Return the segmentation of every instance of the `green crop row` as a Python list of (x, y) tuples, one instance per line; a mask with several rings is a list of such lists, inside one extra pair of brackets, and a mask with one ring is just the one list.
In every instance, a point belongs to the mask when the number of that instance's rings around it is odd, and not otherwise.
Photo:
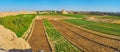
[(60, 15), (67, 16), (75, 18), (82, 18), (86, 17), (86, 15), (80, 14), (62, 14)]
[(105, 23), (98, 22), (88, 21), (81, 19), (66, 19), (65, 21), (69, 22), (73, 24), (87, 28), (93, 30), (105, 33), (112, 35), (120, 36), (120, 31), (119, 33), (120, 29), (120, 25), (119, 24), (115, 24)]
[(30, 25), (30, 24), (32, 21), (32, 20), (35, 16), (31, 14), (27, 14), (25, 15), (21, 14), (21, 15), (12, 16), (8, 16), (1, 18), (0, 19), (0, 24), (4, 26), (5, 28), (9, 29), (14, 32), (15, 32), (18, 37), (21, 37), (23, 35)]
[(65, 39), (52, 25), (48, 20), (44, 20), (44, 24), (46, 29), (47, 34), (48, 32), (48, 37), (49, 39), (55, 47), (55, 52), (80, 52), (80, 50), (79, 50), (67, 41)]
[(75, 18), (83, 18), (87, 16), (88, 16), (90, 15), (79, 14), (81, 15), (77, 14), (39, 14), (36, 16), (41, 16), (39, 15), (44, 16), (58, 16), (62, 15), (63, 16), (67, 16)]
[[(82, 20), (80, 21), (85, 21), (81, 23), (85, 24), (85, 22), (88, 24), (94, 24), (92, 23), (99, 25), (100, 26), (101, 25), (105, 27), (114, 28), (114, 29), (118, 28), (116, 29), (120, 28), (120, 24), (116, 24), (106, 23), (101, 23), (89, 21)], [(85, 15), (81, 16), (78, 14), (63, 14), (66, 16), (79, 18), (83, 18), (87, 16), (88, 16), (90, 15)], [(99, 17), (102, 18), (120, 18), (120, 17), (107, 16), (105, 17)], [(82, 14), (81, 13), (81, 15), (82, 15)]]

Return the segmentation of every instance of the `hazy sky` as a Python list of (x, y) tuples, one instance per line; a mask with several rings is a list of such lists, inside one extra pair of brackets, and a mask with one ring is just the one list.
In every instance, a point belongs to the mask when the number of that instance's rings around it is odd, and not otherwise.
[(98, 11), (113, 12), (120, 12), (120, 0), (0, 0), (0, 11), (17, 11), (21, 10), (19, 11), (24, 10), (59, 10), (63, 9), (68, 10), (83, 11)]

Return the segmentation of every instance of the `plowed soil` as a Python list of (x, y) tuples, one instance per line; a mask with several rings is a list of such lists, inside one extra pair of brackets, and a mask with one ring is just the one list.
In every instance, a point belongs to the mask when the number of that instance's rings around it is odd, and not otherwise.
[(51, 20), (50, 22), (55, 26), (57, 30), (61, 32), (64, 37), (73, 44), (80, 49), (86, 52), (112, 52), (119, 51), (119, 47), (120, 41), (112, 39), (102, 38), (104, 37), (97, 36), (88, 32), (81, 30), (73, 26), (71, 26), (65, 23), (64, 22)]
[(34, 23), (33, 31), (31, 35), (31, 36), (28, 41), (30, 45), (31, 46), (33, 51), (36, 52), (40, 50), (43, 50), (45, 52), (51, 52), (51, 48), (47, 39), (44, 28), (43, 23), (41, 19), (38, 20), (37, 18)]
[[(113, 48), (117, 50), (120, 50), (120, 40), (111, 38), (108, 38), (101, 36), (98, 35), (84, 30), (80, 29), (68, 24), (63, 22), (60, 22), (61, 24), (67, 27), (68, 27), (70, 28), (68, 29), (73, 31), (80, 35), (85, 37), (98, 43), (103, 44), (106, 46)], [(75, 30), (73, 30), (73, 29), (74, 29)]]

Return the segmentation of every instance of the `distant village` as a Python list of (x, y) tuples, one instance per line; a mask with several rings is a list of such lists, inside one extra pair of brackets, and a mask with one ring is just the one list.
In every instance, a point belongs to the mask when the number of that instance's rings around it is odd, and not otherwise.
[(25, 14), (81, 14), (94, 15), (109, 15), (116, 16), (120, 16), (120, 12), (106, 12), (92, 11), (69, 11), (63, 10), (59, 11), (55, 10), (45, 10), (41, 11), (14, 11), (4, 12), (0, 12), (0, 17), (2, 17), (12, 15)]

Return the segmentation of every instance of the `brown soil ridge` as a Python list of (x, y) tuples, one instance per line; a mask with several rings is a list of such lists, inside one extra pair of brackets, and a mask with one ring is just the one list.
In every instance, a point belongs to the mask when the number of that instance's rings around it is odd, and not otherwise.
[[(60, 31), (64, 37), (72, 43), (77, 47), (80, 49), (86, 52), (115, 52), (116, 50), (113, 48), (106, 46), (104, 44), (100, 44), (100, 43), (94, 41), (83, 36), (84, 34), (82, 35), (81, 34), (78, 34), (80, 32), (76, 31), (76, 29), (75, 28), (71, 26), (71, 28), (69, 28), (69, 26), (67, 26), (67, 24), (65, 24), (59, 21), (53, 21), (52, 20), (50, 21), (57, 28), (58, 31)], [(73, 30), (72, 32), (71, 30)], [(92, 38), (94, 38), (93, 36)], [(72, 29), (70, 30), (70, 29)], [(63, 25), (64, 24), (64, 25)], [(69, 28), (69, 29), (68, 28)]]
[(98, 36), (104, 37), (105, 38), (112, 39), (120, 41), (120, 37), (118, 36), (108, 34), (96, 31), (82, 27), (83, 26), (78, 26), (68, 22), (64, 21), (62, 22), (64, 22), (75, 27), (84, 31), (89, 32)]
[(51, 52), (52, 51), (46, 36), (45, 31), (43, 24), (43, 21), (40, 19), (36, 19), (34, 23), (33, 31), (32, 32), (30, 37), (28, 41), (33, 51), (34, 52), (36, 52), (42, 50), (45, 52)]
[(76, 31), (76, 33), (89, 39), (99, 43), (102, 44), (107, 45), (105, 46), (111, 47), (117, 50), (120, 50), (120, 40), (115, 39), (111, 38), (108, 38), (101, 36), (98, 35), (87, 31), (81, 29), (73, 26), (67, 23), (62, 22), (64, 23), (61, 24), (67, 27), (69, 27), (69, 30), (73, 30), (73, 28), (75, 33)]

